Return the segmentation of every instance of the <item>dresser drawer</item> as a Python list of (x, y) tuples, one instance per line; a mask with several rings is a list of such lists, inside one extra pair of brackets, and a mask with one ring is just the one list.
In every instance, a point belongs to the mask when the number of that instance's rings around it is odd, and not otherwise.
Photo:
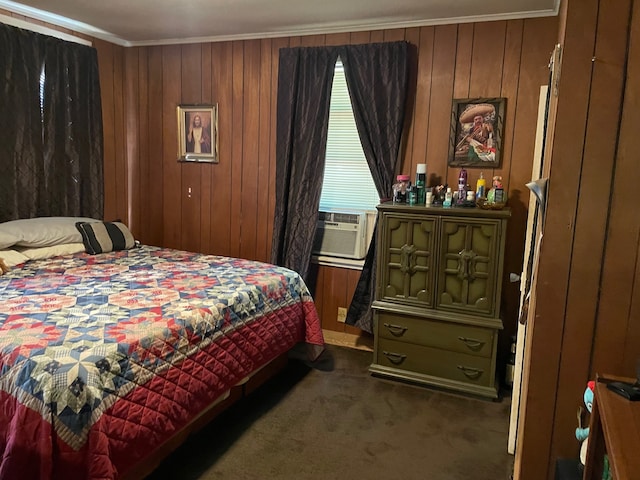
[(494, 375), (491, 358), (487, 358), (396, 341), (380, 338), (378, 342), (378, 347), (375, 353), (376, 363), (382, 366), (394, 368), (431, 376), (482, 386), (493, 386), (494, 380)]
[(378, 312), (377, 334), (380, 339), (396, 340), (424, 346), (434, 347), (450, 351), (488, 358), (492, 357), (497, 331), (493, 329), (441, 321), (418, 318), (401, 315)]

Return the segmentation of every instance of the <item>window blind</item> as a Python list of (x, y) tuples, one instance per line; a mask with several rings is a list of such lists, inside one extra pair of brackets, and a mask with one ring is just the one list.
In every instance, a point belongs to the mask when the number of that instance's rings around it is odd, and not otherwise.
[(379, 196), (375, 187), (360, 141), (355, 122), (342, 63), (339, 59), (336, 64), (331, 95), (325, 168), (320, 203), (320, 210), (345, 209), (375, 210), (375, 206), (379, 203)]

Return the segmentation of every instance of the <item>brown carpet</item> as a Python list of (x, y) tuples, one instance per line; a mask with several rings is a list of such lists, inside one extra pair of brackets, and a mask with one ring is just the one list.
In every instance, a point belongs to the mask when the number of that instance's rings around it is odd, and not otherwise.
[(294, 479), (301, 480), (332, 479), (416, 479), (451, 480), (465, 479), (482, 480), (509, 479), (512, 472), (513, 458), (507, 452), (509, 397), (493, 402), (389, 381), (370, 376), (367, 369), (372, 357), (371, 352), (329, 346), (314, 369), (293, 358), (285, 371), (251, 396), (232, 408), (194, 436), (162, 464), (150, 478), (155, 479)]

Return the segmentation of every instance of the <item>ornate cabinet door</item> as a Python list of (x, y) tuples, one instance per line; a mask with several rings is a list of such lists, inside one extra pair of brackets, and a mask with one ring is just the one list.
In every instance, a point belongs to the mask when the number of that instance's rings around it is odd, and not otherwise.
[(437, 217), (395, 214), (383, 213), (381, 227), (379, 246), (380, 252), (378, 259), (378, 299), (386, 301), (399, 302), (405, 305), (414, 305), (432, 308), (434, 299), (434, 274), (433, 267), (436, 236), (435, 232)]
[(496, 302), (499, 287), (496, 273), (502, 258), (500, 247), (501, 221), (496, 219), (451, 218), (442, 218), (440, 238), (440, 253), (438, 277), (437, 308), (441, 310), (455, 311), (484, 316), (495, 316), (499, 307)]

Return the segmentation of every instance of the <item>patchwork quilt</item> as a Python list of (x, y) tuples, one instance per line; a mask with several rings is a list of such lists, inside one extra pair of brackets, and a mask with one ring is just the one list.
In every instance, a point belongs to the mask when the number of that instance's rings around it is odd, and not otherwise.
[(323, 343), (321, 325), (308, 289), (297, 272), (258, 262), (144, 246), (136, 249), (93, 256), (85, 254), (29, 262), (0, 277), (0, 478), (116, 478), (137, 461), (147, 455), (238, 382), (302, 340), (315, 346)]

